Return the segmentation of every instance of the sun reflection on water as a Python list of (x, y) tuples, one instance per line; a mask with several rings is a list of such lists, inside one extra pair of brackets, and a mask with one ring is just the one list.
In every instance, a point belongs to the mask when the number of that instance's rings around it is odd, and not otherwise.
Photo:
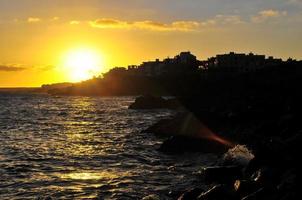
[(65, 179), (82, 180), (94, 180), (109, 179), (113, 179), (118, 177), (115, 174), (107, 172), (102, 172), (98, 173), (94, 172), (76, 172), (74, 173), (65, 174), (61, 175), (61, 178)]
[(100, 172), (90, 171), (83, 171), (79, 172), (74, 172), (63, 174), (59, 174), (58, 176), (62, 179), (66, 179), (66, 180), (70, 179), (75, 180), (109, 180), (116, 179), (122, 177), (129, 176), (129, 173), (122, 173), (111, 171), (104, 171)]

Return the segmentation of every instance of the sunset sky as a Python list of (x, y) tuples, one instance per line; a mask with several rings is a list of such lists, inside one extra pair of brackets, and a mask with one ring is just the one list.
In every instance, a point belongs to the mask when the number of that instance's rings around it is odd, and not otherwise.
[[(181, 51), (190, 51), (200, 59), (205, 59), (210, 56), (231, 51), (248, 53), (252, 51), (259, 54), (271, 55), (285, 59), (291, 57), (302, 60), (302, 0), (0, 0), (0, 87), (24, 87), (39, 86), (44, 83), (50, 83), (82, 80), (90, 76), (100, 74), (115, 66), (126, 66), (130, 64), (138, 64), (146, 60), (160, 59), (177, 54)], [(88, 67), (84, 75), (80, 65), (87, 63)]]

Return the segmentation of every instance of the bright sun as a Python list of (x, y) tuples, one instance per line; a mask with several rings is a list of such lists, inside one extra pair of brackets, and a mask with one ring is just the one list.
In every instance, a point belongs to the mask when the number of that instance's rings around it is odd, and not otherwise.
[(70, 51), (65, 55), (63, 60), (65, 68), (69, 78), (72, 82), (77, 82), (89, 79), (93, 77), (94, 76), (100, 75), (101, 70), (102, 71), (101, 67), (103, 67), (103, 60), (101, 54), (95, 53), (97, 52), (89, 49), (76, 49)]

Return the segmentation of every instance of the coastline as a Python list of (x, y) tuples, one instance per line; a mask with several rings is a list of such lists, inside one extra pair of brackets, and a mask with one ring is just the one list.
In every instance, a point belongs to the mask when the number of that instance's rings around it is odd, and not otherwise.
[[(297, 179), (299, 143), (301, 142), (301, 127), (298, 121), (298, 117), (295, 113), (295, 109), (279, 115), (263, 110), (264, 118), (259, 119), (251, 113), (257, 112), (259, 108), (249, 108), (244, 112), (239, 113), (235, 110), (231, 110), (227, 108), (215, 111), (215, 108), (211, 107), (206, 110), (193, 112), (181, 110), (181, 113), (171, 118), (161, 120), (142, 132), (149, 134), (154, 134), (158, 136), (167, 138), (162, 144), (159, 150), (165, 153), (177, 155), (187, 152), (191, 152), (212, 153), (220, 155), (215, 167), (206, 168), (200, 172), (201, 177), (200, 186), (205, 184), (209, 189), (205, 191), (203, 187), (189, 188), (185, 191), (179, 191), (172, 195), (173, 199), (185, 200), (186, 199), (203, 199), (207, 200), (216, 199), (244, 200), (253, 199), (293, 199), (298, 195), (295, 186)], [(295, 130), (289, 130), (290, 125)], [(265, 117), (268, 121), (262, 121)], [(157, 109), (156, 104), (153, 109)], [(150, 105), (146, 108), (150, 110)], [(140, 109), (146, 109), (142, 106)]]

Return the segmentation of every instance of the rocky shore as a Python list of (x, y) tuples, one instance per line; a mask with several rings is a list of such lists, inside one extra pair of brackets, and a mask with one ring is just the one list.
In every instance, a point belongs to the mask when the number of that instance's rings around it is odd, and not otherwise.
[[(301, 142), (302, 125), (299, 119), (299, 107), (297, 103), (297, 98), (292, 98), (291, 101), (283, 101), (282, 107), (275, 107), (276, 100), (272, 101), (273, 106), (265, 106), (267, 99), (256, 106), (250, 106), (246, 100), (244, 107), (237, 106), (235, 109), (230, 106), (231, 102), (225, 102), (219, 108), (213, 104), (206, 109), (182, 110), (175, 116), (171, 118), (162, 120), (158, 122), (144, 131), (147, 134), (155, 134), (161, 137), (166, 137), (159, 150), (166, 153), (178, 154), (188, 151), (208, 153), (215, 153), (221, 155), (221, 159), (217, 161), (217, 166), (200, 170), (200, 187), (194, 188), (190, 188), (171, 194), (171, 199), (188, 200), (192, 200), (196, 199), (203, 200), (255, 200), (267, 199), (274, 200), (289, 200), (300, 199), (300, 194), (298, 188), (299, 155), (301, 150), (300, 146)], [(196, 104), (187, 106), (185, 102), (183, 108), (192, 106), (196, 108)], [(154, 105), (147, 108), (161, 108), (160, 106)], [(148, 101), (153, 100), (149, 97), (142, 98)], [(144, 104), (141, 97), (140, 104)], [(205, 184), (207, 189), (203, 187)]]

